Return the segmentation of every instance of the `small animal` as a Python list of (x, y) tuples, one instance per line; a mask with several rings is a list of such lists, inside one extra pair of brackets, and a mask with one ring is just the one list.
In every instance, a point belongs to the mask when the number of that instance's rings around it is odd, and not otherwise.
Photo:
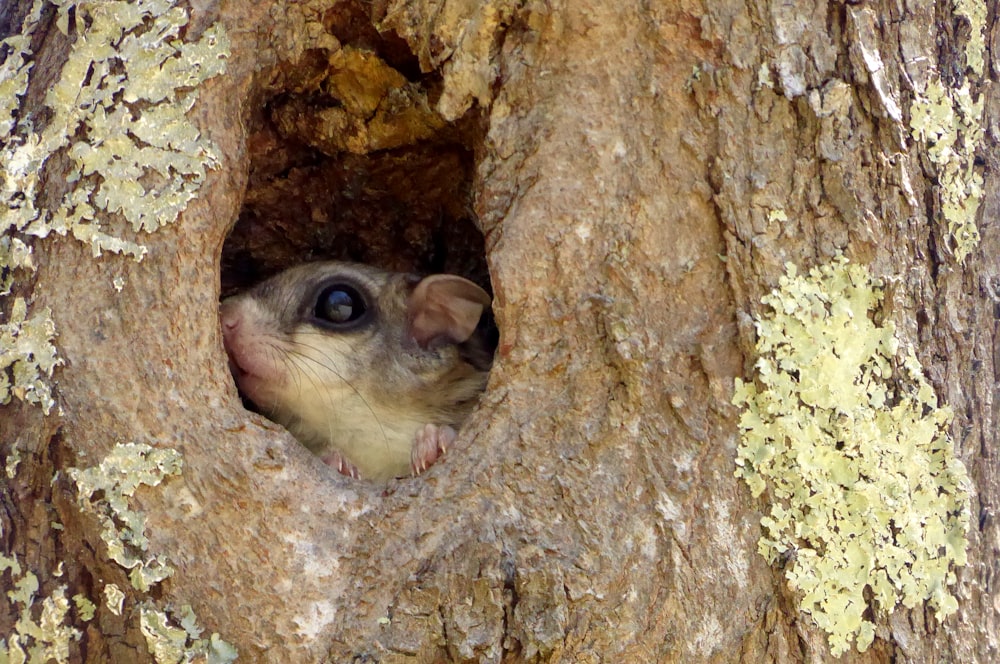
[(264, 414), (289, 430), (300, 442), (343, 474), (379, 481), (423, 471), (445, 452), (485, 386), (492, 356), (487, 333), (480, 323), (492, 300), (482, 288), (459, 276), (442, 273), (424, 277), (388, 272), (367, 265), (339, 262), (299, 264), (238, 295), (225, 299), (221, 306), (222, 337), (239, 390)]

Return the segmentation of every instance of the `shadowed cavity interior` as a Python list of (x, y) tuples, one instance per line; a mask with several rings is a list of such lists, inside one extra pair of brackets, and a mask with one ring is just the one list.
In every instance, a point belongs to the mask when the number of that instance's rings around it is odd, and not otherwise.
[(222, 295), (227, 296), (297, 263), (330, 259), (368, 263), (391, 271), (448, 272), (465, 276), (490, 291), (482, 238), (472, 213), (473, 147), (480, 139), (480, 123), (474, 112), (448, 124), (433, 110), (441, 87), (438, 73), (423, 74), (402, 39), (374, 30), (365, 2), (339, 3), (323, 22), (341, 47), (311, 49), (298, 61), (279, 64), (251, 117), (248, 135), (249, 179), (242, 211), (223, 248), (221, 260)]

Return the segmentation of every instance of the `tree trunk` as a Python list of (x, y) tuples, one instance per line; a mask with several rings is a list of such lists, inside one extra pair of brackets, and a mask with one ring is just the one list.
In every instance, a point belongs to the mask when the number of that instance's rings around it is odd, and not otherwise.
[[(13, 382), (0, 409), (2, 535), (0, 633), (10, 651), (73, 662), (238, 661), (521, 662), (907, 661), (996, 662), (1000, 619), (996, 385), (1000, 310), (997, 158), (999, 38), (996, 7), (986, 2), (690, 2), (638, 7), (600, 0), (554, 3), (389, 1), (221, 2), (19, 2), (0, 7), (0, 29), (13, 35), (0, 76), (0, 132), (7, 206), (0, 257), (14, 283), (2, 302), (0, 365)], [(425, 475), (380, 486), (336, 475), (275, 424), (243, 409), (227, 367), (217, 316), (219, 295), (293, 262), (327, 256), (368, 260), (393, 269), (452, 269), (492, 284), (500, 341), (488, 388), (454, 449)], [(883, 531), (845, 498), (822, 496), (807, 467), (844, 459), (856, 485), (898, 477), (889, 459), (918, 429), (927, 435), (899, 468), (925, 473), (903, 490), (929, 497), (922, 508), (897, 507)], [(825, 342), (789, 328), (849, 320), (829, 341), (831, 363), (878, 335), (880, 340), (842, 380), (788, 358), (821, 354)], [(852, 586), (841, 567), (810, 567), (811, 560), (836, 561), (846, 529), (870, 575)], [(967, 561), (952, 531), (944, 544), (925, 526), (939, 518), (944, 529), (967, 523)], [(850, 452), (865, 423), (881, 422), (870, 452)], [(902, 556), (927, 556), (887, 575), (882, 546)], [(820, 396), (864, 387), (860, 407)], [(775, 524), (775, 504), (794, 518), (790, 541)], [(834, 522), (826, 536), (809, 531), (827, 511)], [(767, 433), (792, 421), (810, 435)], [(924, 562), (957, 576), (920, 577)], [(60, 365), (49, 362), (47, 312)], [(791, 465), (770, 466), (761, 449)]]

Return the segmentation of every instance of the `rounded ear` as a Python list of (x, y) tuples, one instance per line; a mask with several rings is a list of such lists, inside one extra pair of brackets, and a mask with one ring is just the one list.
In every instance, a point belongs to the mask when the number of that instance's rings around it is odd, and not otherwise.
[(474, 332), (484, 309), (490, 305), (491, 299), (483, 289), (466, 279), (454, 275), (438, 274), (423, 278), (415, 287), (407, 301), (407, 318), (409, 335), (424, 349), (449, 343), (456, 344), (466, 341)]

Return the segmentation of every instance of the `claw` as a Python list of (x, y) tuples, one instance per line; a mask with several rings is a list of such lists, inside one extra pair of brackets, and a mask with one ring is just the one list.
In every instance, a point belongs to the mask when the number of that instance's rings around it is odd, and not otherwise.
[(416, 432), (411, 452), (411, 470), (414, 476), (424, 472), (439, 458), (447, 452), (447, 448), (454, 440), (456, 436), (455, 430), (451, 427), (446, 425), (437, 425), (428, 423)]
[(337, 451), (333, 451), (321, 457), (322, 461), (328, 465), (336, 469), (340, 474), (356, 479), (360, 479), (360, 472), (354, 465), (347, 460)]

